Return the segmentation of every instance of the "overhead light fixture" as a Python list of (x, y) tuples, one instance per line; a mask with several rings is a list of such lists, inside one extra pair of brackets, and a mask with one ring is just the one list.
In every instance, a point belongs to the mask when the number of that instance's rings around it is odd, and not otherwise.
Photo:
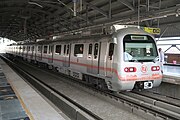
[(180, 9), (179, 7), (176, 11), (176, 16), (177, 18), (180, 14)]
[(35, 2), (30, 2), (30, 1), (27, 3), (38, 6), (39, 7), (43, 8), (43, 6)]

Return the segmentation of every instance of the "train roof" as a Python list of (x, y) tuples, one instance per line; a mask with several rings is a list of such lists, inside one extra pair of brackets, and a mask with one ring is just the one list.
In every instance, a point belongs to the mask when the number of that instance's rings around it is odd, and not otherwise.
[(95, 40), (101, 38), (113, 38), (111, 37), (115, 34), (118, 34), (122, 36), (129, 34), (129, 33), (134, 34), (141, 34), (150, 35), (150, 34), (141, 29), (139, 26), (131, 25), (112, 25), (110, 26), (106, 26), (94, 28), (88, 29), (90, 30), (79, 31), (75, 31), (72, 33), (68, 33), (57, 36), (55, 39), (41, 40), (41, 41), (26, 43), (20, 45), (24, 45), (41, 44), (50, 44), (52, 43), (61, 41), (62, 42), (72, 41), (83, 40), (91, 39), (92, 41), (92, 37)]

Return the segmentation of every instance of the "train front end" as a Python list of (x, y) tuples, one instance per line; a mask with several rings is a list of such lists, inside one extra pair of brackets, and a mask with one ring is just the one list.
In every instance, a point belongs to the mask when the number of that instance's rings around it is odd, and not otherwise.
[(119, 35), (119, 37), (117, 33), (118, 42), (119, 41), (117, 45), (117, 50), (119, 55), (117, 65), (117, 74), (119, 87), (120, 92), (122, 90), (143, 89), (148, 89), (159, 86), (162, 80), (162, 67), (159, 60), (157, 47), (155, 41), (152, 36), (139, 29), (131, 29), (128, 33), (125, 32)]

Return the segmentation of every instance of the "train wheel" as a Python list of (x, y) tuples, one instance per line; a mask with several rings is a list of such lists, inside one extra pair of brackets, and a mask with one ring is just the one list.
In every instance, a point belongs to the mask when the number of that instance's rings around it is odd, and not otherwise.
[(49, 70), (53, 70), (53, 65), (47, 65), (47, 66)]

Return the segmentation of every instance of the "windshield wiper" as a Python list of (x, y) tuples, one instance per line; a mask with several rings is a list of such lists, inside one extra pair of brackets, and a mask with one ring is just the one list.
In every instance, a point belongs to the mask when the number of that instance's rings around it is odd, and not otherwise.
[(158, 61), (159, 60), (159, 56), (156, 57), (152, 60), (154, 63)]
[(138, 62), (138, 60), (136, 59), (133, 59), (129, 60), (129, 62)]

